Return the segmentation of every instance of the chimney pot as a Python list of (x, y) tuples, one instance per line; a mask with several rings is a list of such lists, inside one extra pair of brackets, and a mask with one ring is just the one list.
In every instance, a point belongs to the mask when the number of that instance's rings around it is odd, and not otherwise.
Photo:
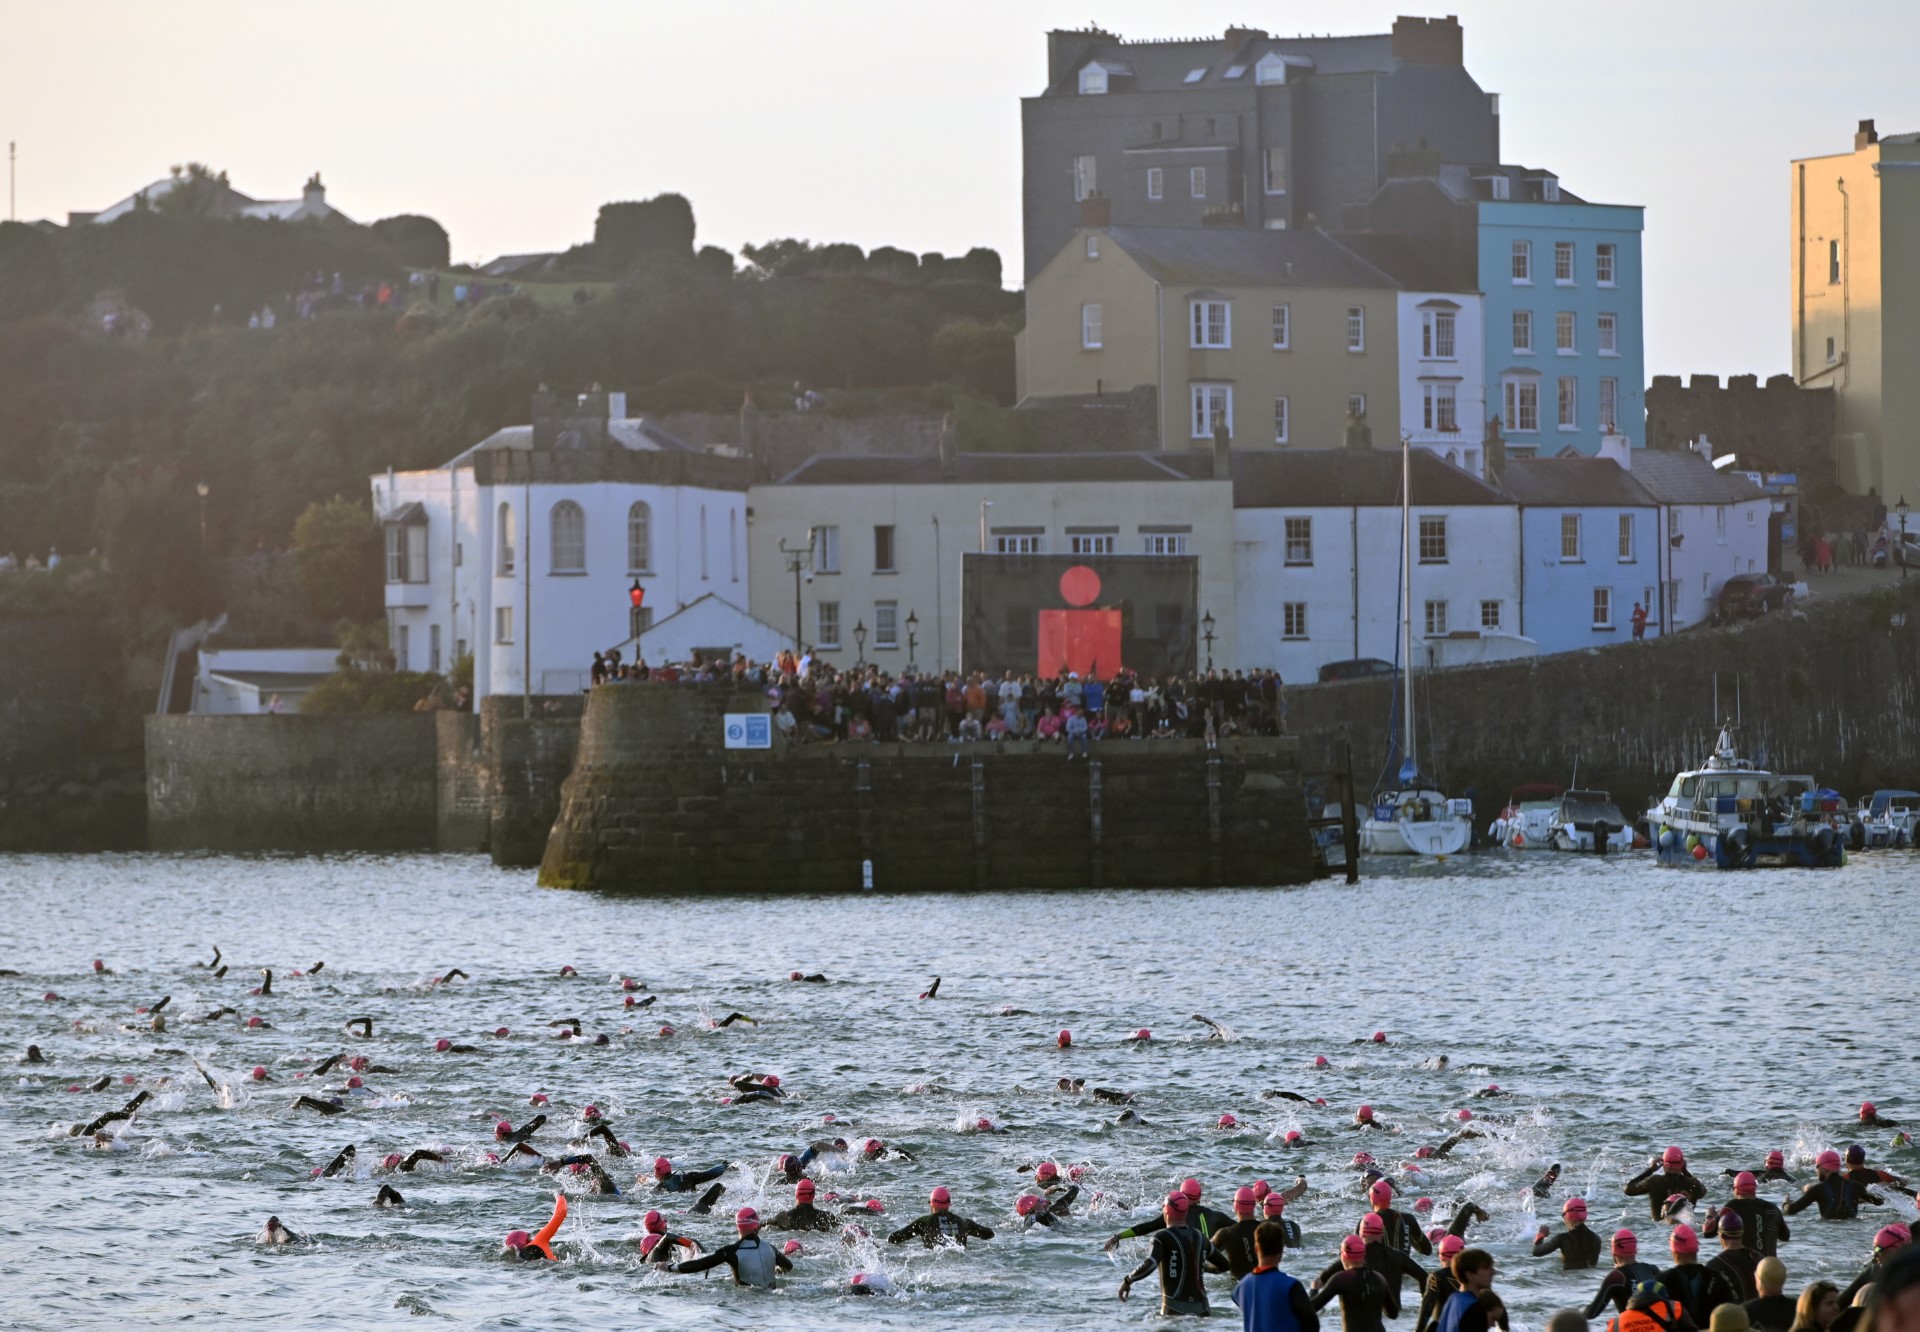
[(1874, 118), (1859, 120), (1855, 138), (1856, 149), (1864, 148), (1878, 142), (1879, 138)]

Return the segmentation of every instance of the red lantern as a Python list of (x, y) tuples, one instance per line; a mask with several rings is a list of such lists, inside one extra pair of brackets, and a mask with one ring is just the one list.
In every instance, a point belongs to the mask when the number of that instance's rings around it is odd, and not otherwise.
[(645, 595), (645, 588), (635, 579), (629, 591), (630, 601), (633, 608), (637, 609), (642, 607)]

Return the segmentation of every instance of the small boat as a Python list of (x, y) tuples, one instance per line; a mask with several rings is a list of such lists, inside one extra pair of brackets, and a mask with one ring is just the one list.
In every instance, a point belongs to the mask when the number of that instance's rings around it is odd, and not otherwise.
[(1721, 869), (1749, 868), (1764, 863), (1819, 868), (1844, 864), (1846, 837), (1836, 823), (1846, 817), (1837, 794), (1821, 789), (1810, 775), (1775, 773), (1758, 767), (1736, 752), (1729, 727), (1721, 729), (1714, 751), (1700, 767), (1677, 774), (1668, 792), (1646, 814), (1662, 864), (1686, 864), (1711, 859)]
[(1915, 824), (1920, 818), (1920, 793), (1907, 790), (1881, 789), (1861, 801), (1859, 807), (1860, 849), (1887, 849), (1913, 846)]
[(1553, 849), (1565, 852), (1594, 852), (1597, 847), (1603, 854), (1631, 850), (1635, 844), (1635, 832), (1607, 791), (1569, 790), (1562, 795), (1554, 810), (1551, 836)]
[(1520, 786), (1514, 789), (1500, 815), (1488, 828), (1489, 839), (1495, 844), (1514, 850), (1543, 850), (1552, 848), (1556, 813), (1565, 788), (1548, 784)]

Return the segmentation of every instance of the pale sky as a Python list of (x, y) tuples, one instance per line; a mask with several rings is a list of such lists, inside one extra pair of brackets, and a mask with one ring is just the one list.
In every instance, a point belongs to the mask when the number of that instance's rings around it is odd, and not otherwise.
[(562, 247), (588, 238), (600, 203), (676, 190), (692, 199), (702, 241), (729, 248), (781, 236), (960, 253), (980, 243), (1000, 250), (1010, 279), (1021, 273), (1019, 99), (1043, 89), (1046, 29), (1094, 23), (1128, 37), (1216, 36), (1233, 23), (1285, 34), (1386, 32), (1396, 12), (1459, 13), (1469, 68), (1484, 89), (1502, 94), (1504, 158), (1556, 170), (1569, 190), (1598, 201), (1646, 205), (1647, 373), (1774, 373), (1788, 368), (1788, 160), (1849, 149), (1856, 120), (1875, 116), (1883, 133), (1920, 129), (1920, 82), (1912, 74), (1920, 5), (1898, 0), (1612, 0), (1441, 0), (1430, 7), (1359, 0), (1256, 4), (1248, 0), (979, 0), (943, 6), (911, 0), (459, 0), (0, 0), (0, 138), (19, 141), (18, 216), (27, 220), (101, 208), (191, 159), (227, 169), (236, 188), (260, 198), (292, 197), (310, 172), (322, 170), (333, 203), (363, 222), (404, 211), (433, 215), (450, 231), (456, 260)]

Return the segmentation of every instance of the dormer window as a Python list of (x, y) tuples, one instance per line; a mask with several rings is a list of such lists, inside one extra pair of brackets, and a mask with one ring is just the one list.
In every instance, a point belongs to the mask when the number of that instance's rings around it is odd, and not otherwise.
[(1285, 60), (1276, 53), (1268, 53), (1255, 64), (1256, 85), (1274, 85), (1286, 83), (1287, 66)]
[(1491, 192), (1491, 198), (1495, 200), (1508, 200), (1510, 196), (1510, 183), (1509, 178), (1503, 175), (1497, 175), (1490, 178)]
[(1108, 74), (1105, 68), (1097, 63), (1091, 63), (1081, 70), (1079, 76), (1079, 94), (1084, 95), (1104, 95), (1109, 91), (1108, 82)]
[(1183, 82), (1190, 85), (1200, 82), (1207, 74), (1209, 67), (1200, 67), (1190, 70), (1185, 76)]
[(1557, 178), (1548, 176), (1540, 179), (1539, 186), (1541, 200), (1547, 202), (1559, 202), (1560, 194)]

